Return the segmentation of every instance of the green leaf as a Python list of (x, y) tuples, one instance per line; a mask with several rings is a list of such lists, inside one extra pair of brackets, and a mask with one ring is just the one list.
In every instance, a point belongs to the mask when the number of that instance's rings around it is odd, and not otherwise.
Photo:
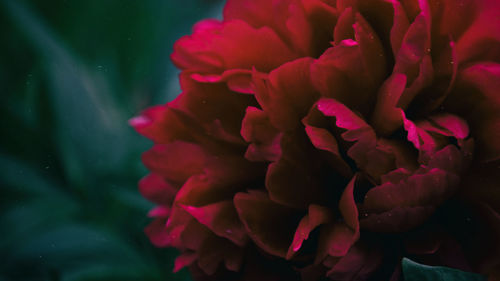
[(417, 263), (407, 258), (403, 258), (402, 265), (403, 269), (403, 273), (405, 281), (485, 281), (488, 279), (481, 275), (474, 273), (466, 272), (451, 268), (439, 266), (430, 266)]

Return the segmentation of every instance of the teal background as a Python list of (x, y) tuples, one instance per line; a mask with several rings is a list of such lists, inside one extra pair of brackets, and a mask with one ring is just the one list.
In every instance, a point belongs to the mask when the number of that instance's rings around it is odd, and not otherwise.
[(137, 181), (147, 173), (140, 161), (140, 154), (151, 146), (151, 142), (136, 134), (127, 124), (127, 120), (148, 106), (167, 102), (179, 93), (175, 68), (169, 60), (173, 43), (181, 36), (189, 33), (192, 25), (201, 18), (218, 16), (222, 8), (221, 1), (186, 0), (180, 1), (159, 0), (0, 0), (0, 262), (0, 280), (189, 280), (187, 269), (172, 275), (173, 261), (177, 253), (172, 249), (155, 249), (142, 232), (150, 220), (146, 215), (152, 204), (141, 197), (137, 190)]

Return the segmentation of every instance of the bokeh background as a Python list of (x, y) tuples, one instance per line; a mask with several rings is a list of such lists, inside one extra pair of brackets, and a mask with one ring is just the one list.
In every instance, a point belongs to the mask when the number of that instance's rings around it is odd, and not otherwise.
[(137, 181), (147, 173), (140, 161), (140, 154), (153, 144), (136, 134), (127, 124), (127, 120), (148, 106), (167, 102), (178, 95), (177, 72), (169, 59), (175, 40), (189, 33), (194, 22), (206, 17), (220, 17), (223, 2), (214, 0), (0, 0), (0, 273), (0, 281), (13, 280), (191, 280), (186, 269), (175, 275), (171, 273), (176, 252), (171, 249), (155, 249), (142, 232), (149, 221), (146, 215), (152, 205), (140, 196), (137, 189)]

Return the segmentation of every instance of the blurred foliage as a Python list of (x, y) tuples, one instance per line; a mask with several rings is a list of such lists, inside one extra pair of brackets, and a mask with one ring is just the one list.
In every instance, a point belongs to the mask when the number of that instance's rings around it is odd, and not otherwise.
[(176, 252), (171, 249), (154, 249), (142, 232), (150, 220), (146, 215), (152, 205), (140, 196), (137, 190), (137, 181), (147, 172), (140, 162), (140, 154), (151, 146), (150, 142), (139, 136), (128, 126), (127, 120), (149, 105), (167, 102), (179, 93), (175, 69), (169, 59), (174, 41), (181, 36), (189, 33), (193, 22), (220, 12), (220, 1), (187, 0), (182, 1), (158, 0), (31, 0), (0, 0), (0, 131), (0, 256), (0, 280), (190, 280), (187, 271), (176, 274), (171, 273)]

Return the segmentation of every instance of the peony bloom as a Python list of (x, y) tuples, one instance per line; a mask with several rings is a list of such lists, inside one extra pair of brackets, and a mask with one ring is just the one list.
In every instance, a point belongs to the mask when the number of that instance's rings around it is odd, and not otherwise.
[(143, 156), (143, 162), (151, 173), (139, 182), (141, 194), (158, 205), (149, 215), (155, 219), (145, 230), (154, 245), (178, 248), (181, 253), (175, 262), (175, 271), (188, 265), (196, 280), (399, 280), (401, 257), (409, 257), (424, 264), (448, 266), (500, 279), (500, 0), (227, 0), (223, 20), (203, 20), (195, 26), (192, 34), (177, 41), (171, 58), (180, 70), (181, 93), (174, 101), (148, 109), (130, 121), (137, 131), (155, 143)]

